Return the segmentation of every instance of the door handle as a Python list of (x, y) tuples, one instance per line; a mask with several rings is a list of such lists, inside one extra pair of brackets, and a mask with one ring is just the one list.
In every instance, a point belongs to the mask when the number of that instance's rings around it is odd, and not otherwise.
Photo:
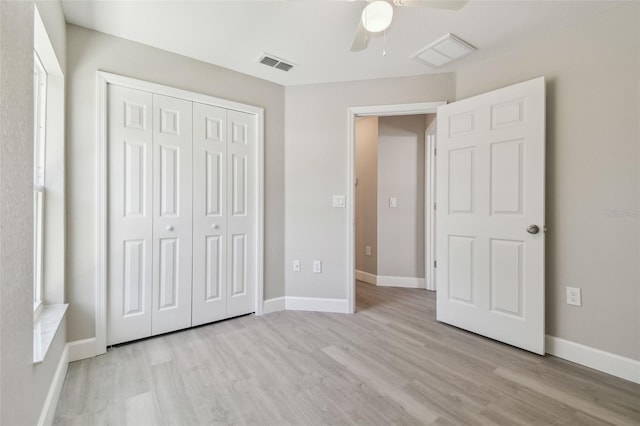
[(526, 228), (526, 230), (527, 232), (531, 234), (537, 234), (539, 231), (540, 230), (538, 226), (534, 224), (530, 225)]
[(174, 227), (170, 225), (166, 227), (166, 230), (169, 231), (173, 231), (174, 229)]
[(219, 226), (217, 224), (213, 224), (212, 226), (211, 224), (211, 228), (214, 229), (218, 229)]

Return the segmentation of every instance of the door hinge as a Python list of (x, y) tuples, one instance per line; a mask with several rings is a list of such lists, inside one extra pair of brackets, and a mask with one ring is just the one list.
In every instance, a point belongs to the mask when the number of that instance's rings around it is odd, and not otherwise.
[(437, 208), (437, 203), (434, 203), (433, 208), (435, 211)]
[(434, 261), (434, 268), (437, 268), (437, 261)]
[(434, 148), (434, 156), (437, 156), (437, 148)]

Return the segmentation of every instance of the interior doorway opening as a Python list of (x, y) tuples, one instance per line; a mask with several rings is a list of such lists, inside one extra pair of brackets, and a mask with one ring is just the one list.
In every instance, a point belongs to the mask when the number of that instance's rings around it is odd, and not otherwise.
[(428, 269), (427, 254), (431, 245), (431, 230), (427, 231), (432, 218), (434, 205), (430, 202), (431, 172), (433, 168), (429, 161), (433, 152), (427, 152), (427, 134), (435, 128), (435, 114), (420, 114), (414, 115), (356, 117), (355, 192), (355, 279), (376, 286), (428, 289), (434, 288)]
[[(435, 290), (433, 266), (433, 249), (435, 248), (433, 203), (435, 186), (434, 181), (435, 117), (438, 107), (446, 102), (431, 102), (416, 104), (391, 105), (349, 108), (349, 144), (348, 177), (350, 181), (347, 207), (350, 220), (348, 232), (348, 296), (351, 312), (355, 312), (355, 278), (377, 285), (423, 288)], [(381, 191), (369, 172), (364, 181), (356, 173), (356, 137), (357, 121), (383, 121), (384, 127), (383, 133), (386, 140), (388, 127), (404, 127), (413, 118), (423, 121), (421, 140), (422, 147), (418, 150), (410, 145), (404, 154), (405, 160), (412, 150), (414, 155), (419, 151), (419, 158), (415, 158), (412, 167), (422, 175), (422, 185), (418, 181), (410, 188), (405, 188), (405, 197), (392, 196), (386, 187)], [(378, 211), (382, 214), (385, 220), (401, 217), (398, 206), (402, 204), (413, 211), (414, 224), (399, 223), (395, 226), (407, 226), (409, 235), (412, 231), (420, 233), (425, 237), (409, 239), (407, 245), (415, 244), (417, 240), (421, 246), (411, 252), (408, 259), (397, 244), (403, 245), (402, 240), (385, 248), (396, 253), (379, 272), (377, 262), (373, 270), (373, 257), (378, 258)], [(368, 241), (372, 241), (373, 227), (370, 219), (363, 225), (364, 215), (358, 220), (356, 216), (356, 196), (362, 197), (362, 193), (356, 195), (356, 185), (371, 187), (375, 182), (376, 192), (375, 203), (368, 199), (368, 219), (375, 217), (376, 243), (361, 244), (364, 240), (361, 235), (369, 228)], [(382, 180), (403, 162), (402, 153), (397, 153), (389, 164), (384, 164)], [(384, 234), (381, 243), (393, 233), (393, 227), (387, 224), (380, 227)], [(410, 271), (409, 276), (403, 276), (401, 272), (394, 275), (383, 275), (393, 270), (394, 266), (396, 271)], [(383, 153), (394, 153), (391, 139), (388, 147), (382, 148)], [(397, 190), (403, 191), (402, 182), (392, 182)], [(357, 257), (359, 266), (368, 263), (367, 270), (356, 269)], [(369, 152), (369, 163), (374, 156)], [(419, 216), (421, 223), (414, 223)], [(398, 137), (403, 138), (401, 128)], [(413, 197), (406, 197), (413, 191)], [(421, 208), (414, 208), (418, 202)], [(376, 213), (372, 211), (374, 205)]]

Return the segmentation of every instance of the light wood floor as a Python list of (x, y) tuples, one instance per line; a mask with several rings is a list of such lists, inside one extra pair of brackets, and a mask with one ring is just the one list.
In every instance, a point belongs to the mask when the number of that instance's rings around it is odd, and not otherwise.
[(435, 294), (422, 290), (374, 287), (358, 282), (356, 315), (285, 311), (257, 317), (253, 315), (116, 347), (96, 358), (71, 363), (55, 417), (55, 425), (237, 425), (340, 425), (347, 424), (370, 425), (467, 425), (499, 424), (504, 425), (640, 425), (640, 386), (617, 378), (552, 357), (541, 357), (435, 322)]

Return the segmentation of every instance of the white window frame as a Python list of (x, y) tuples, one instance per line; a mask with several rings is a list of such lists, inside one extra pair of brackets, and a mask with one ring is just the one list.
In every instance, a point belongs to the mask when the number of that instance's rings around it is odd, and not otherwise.
[(33, 270), (34, 280), (33, 284), (34, 298), (34, 313), (38, 313), (42, 309), (44, 294), (44, 247), (43, 238), (44, 234), (45, 192), (45, 166), (47, 87), (47, 73), (37, 53), (34, 50), (34, 246), (34, 259)]

